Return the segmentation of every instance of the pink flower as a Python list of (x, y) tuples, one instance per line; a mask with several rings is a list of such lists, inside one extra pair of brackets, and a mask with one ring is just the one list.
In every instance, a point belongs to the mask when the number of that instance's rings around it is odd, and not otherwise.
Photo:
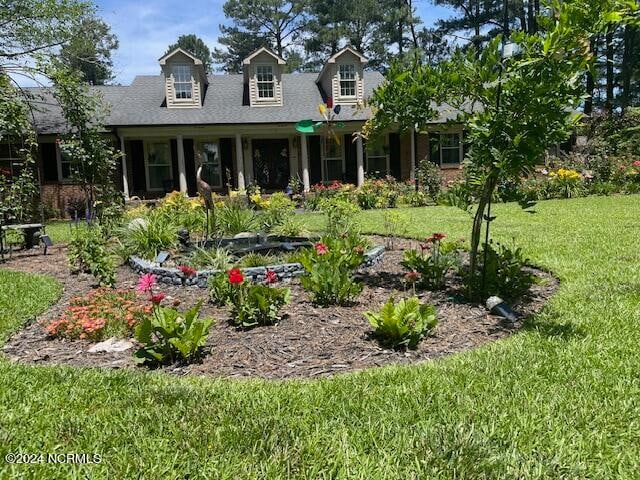
[(155, 305), (159, 305), (166, 297), (166, 295), (162, 293), (158, 293), (158, 294), (153, 295), (150, 297), (150, 301)]
[(324, 243), (320, 242), (319, 242), (315, 244), (315, 249), (317, 254), (320, 255), (324, 255), (328, 253), (328, 248)]
[(278, 276), (275, 272), (271, 270), (267, 270), (266, 273), (265, 283), (270, 284), (277, 283), (278, 281)]
[(152, 288), (156, 283), (156, 279), (154, 275), (149, 273), (141, 276), (138, 283), (137, 290), (144, 293), (151, 292)]
[(636, 160), (638, 161), (634, 161), (632, 165), (633, 165), (633, 167), (639, 168), (640, 166), (640, 160)]
[(192, 277), (196, 275), (197, 274), (197, 270), (189, 266), (185, 265), (180, 265), (179, 269), (185, 277)]

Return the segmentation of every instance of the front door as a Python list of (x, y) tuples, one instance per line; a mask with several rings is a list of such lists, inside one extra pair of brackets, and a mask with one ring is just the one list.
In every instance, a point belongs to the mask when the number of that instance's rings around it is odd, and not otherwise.
[(253, 168), (256, 183), (264, 190), (282, 190), (286, 188), (289, 180), (289, 143), (288, 139), (253, 139), (252, 144)]

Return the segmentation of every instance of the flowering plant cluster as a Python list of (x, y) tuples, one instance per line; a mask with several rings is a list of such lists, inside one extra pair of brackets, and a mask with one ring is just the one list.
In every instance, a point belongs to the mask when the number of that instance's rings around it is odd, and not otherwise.
[(277, 274), (268, 269), (263, 283), (252, 283), (246, 279), (240, 269), (235, 268), (226, 272), (229, 286), (228, 295), (228, 302), (231, 306), (233, 322), (237, 325), (245, 327), (252, 327), (258, 325), (271, 325), (280, 320), (280, 309), (290, 302), (291, 293), (289, 288), (278, 288), (274, 286), (279, 280)]
[(548, 175), (553, 190), (557, 191), (562, 198), (572, 198), (581, 195), (583, 188), (582, 182), (584, 177), (577, 170), (563, 168), (559, 168), (557, 171), (551, 171)]
[[(139, 363), (172, 363), (178, 358), (189, 361), (197, 357), (206, 343), (209, 331), (214, 322), (212, 319), (199, 319), (199, 313), (203, 302), (200, 302), (186, 312), (181, 312), (174, 308), (161, 306), (167, 295), (155, 291), (156, 279), (153, 274), (146, 274), (140, 277), (137, 290), (142, 294), (146, 295), (151, 306), (151, 314), (144, 317), (135, 328), (136, 339), (144, 345), (135, 354), (135, 360)], [(174, 307), (178, 307), (178, 302), (174, 302)]]
[(450, 270), (459, 263), (458, 249), (443, 249), (442, 241), (446, 238), (446, 234), (442, 233), (434, 233), (430, 237), (426, 238), (424, 243), (421, 243), (419, 249), (413, 249), (405, 251), (402, 266), (410, 271), (405, 276), (405, 282), (410, 285), (415, 289), (416, 286), (432, 290), (440, 289), (444, 287), (446, 281), (446, 277)]
[(84, 296), (72, 299), (71, 304), (63, 315), (45, 327), (49, 335), (57, 337), (98, 341), (108, 337), (125, 337), (129, 335), (140, 321), (152, 311), (151, 305), (142, 305), (138, 300), (134, 292), (123, 290), (114, 290), (106, 288), (99, 288)]
[(364, 262), (365, 245), (358, 236), (353, 234), (342, 237), (325, 237), (311, 248), (307, 249), (301, 253), (299, 260), (305, 270), (305, 274), (301, 278), (302, 285), (312, 296), (314, 302), (320, 305), (343, 305), (355, 299), (362, 290), (362, 286), (359, 282), (355, 281), (354, 274), (356, 270)]

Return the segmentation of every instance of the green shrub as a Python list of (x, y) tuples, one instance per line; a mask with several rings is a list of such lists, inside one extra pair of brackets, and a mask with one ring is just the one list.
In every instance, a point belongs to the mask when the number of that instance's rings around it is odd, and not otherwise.
[(187, 264), (196, 268), (207, 268), (217, 270), (226, 270), (235, 261), (235, 257), (225, 248), (204, 248), (196, 247), (189, 256)]
[(231, 291), (231, 286), (226, 272), (219, 272), (209, 277), (208, 282), (209, 295), (212, 302), (218, 306), (225, 306), (230, 299)]
[[(512, 249), (505, 245), (495, 242), (496, 248), (491, 241), (489, 245), (485, 244), (479, 254), (479, 267), (475, 276), (471, 277), (466, 273), (465, 282), (469, 287), (471, 281), (471, 291), (478, 292), (479, 300), (483, 300), (492, 295), (496, 295), (506, 299), (515, 299), (525, 294), (535, 280), (535, 276), (524, 269), (527, 261), (520, 248)], [(485, 267), (485, 251), (486, 253), (486, 270)], [(482, 286), (484, 276), (484, 289)]]
[(446, 276), (451, 269), (458, 264), (459, 260), (455, 250), (448, 253), (442, 252), (441, 245), (441, 241), (446, 234), (436, 233), (426, 239), (426, 243), (422, 244), (419, 251), (414, 249), (405, 251), (403, 261), (401, 262), (402, 266), (410, 271), (418, 274), (414, 281), (418, 287), (434, 290), (443, 288), (446, 280)]
[(388, 177), (385, 179), (368, 179), (356, 190), (355, 197), (358, 204), (362, 209), (368, 209), (393, 208), (396, 206), (400, 193), (401, 188), (399, 183), (392, 177)]
[(430, 305), (421, 304), (417, 297), (407, 298), (396, 303), (392, 297), (383, 307), (379, 313), (368, 311), (363, 314), (375, 330), (375, 335), (384, 343), (394, 347), (405, 347), (414, 348), (425, 335), (437, 325), (436, 308)]
[(276, 226), (272, 229), (272, 233), (278, 235), (294, 237), (304, 236), (308, 236), (309, 232), (305, 229), (302, 223), (297, 219), (295, 215), (287, 216), (280, 224)]
[(239, 269), (234, 269), (229, 272), (228, 277), (230, 288), (229, 302), (232, 306), (232, 317), (235, 324), (246, 328), (258, 325), (272, 325), (280, 321), (280, 311), (282, 307), (289, 303), (291, 295), (290, 289), (273, 287), (270, 285), (277, 282), (277, 275), (273, 272), (267, 272), (266, 284), (254, 284), (246, 280)]
[(409, 226), (409, 218), (404, 214), (400, 212), (391, 210), (387, 210), (383, 212), (383, 235), (385, 235), (385, 244), (388, 249), (394, 250), (396, 246), (396, 238), (407, 234)]
[(126, 249), (131, 254), (136, 255), (148, 260), (152, 260), (157, 256), (158, 252), (175, 248), (177, 244), (177, 232), (179, 228), (176, 224), (174, 224), (171, 218), (154, 210), (145, 218), (140, 218), (134, 219), (121, 231), (119, 235)]
[(74, 230), (71, 240), (68, 246), (68, 259), (71, 269), (76, 272), (80, 271), (89, 273), (95, 277), (101, 285), (108, 286), (113, 286), (115, 283), (115, 265), (107, 246), (107, 239), (102, 230), (98, 225), (94, 225), (87, 228), (78, 228)]
[(278, 264), (281, 260), (278, 255), (271, 254), (267, 254), (252, 252), (241, 257), (236, 265), (244, 268), (259, 267)]
[(362, 263), (364, 259), (364, 245), (357, 236), (353, 235), (343, 238), (325, 237), (311, 249), (306, 249), (298, 254), (298, 260), (306, 271), (301, 278), (301, 282), (304, 289), (311, 294), (314, 303), (321, 305), (343, 305), (355, 299), (360, 293), (363, 287), (361, 283), (355, 281), (353, 275), (355, 271)]
[(419, 190), (425, 193), (434, 201), (436, 201), (442, 189), (443, 179), (441, 168), (433, 162), (427, 158), (425, 158), (419, 162), (416, 171), (416, 178)]
[(235, 235), (244, 232), (254, 232), (258, 227), (259, 223), (254, 211), (247, 206), (246, 199), (239, 197), (231, 199), (222, 206), (216, 213), (216, 225), (219, 232), (225, 235)]
[(135, 330), (135, 338), (144, 345), (135, 354), (135, 362), (140, 363), (161, 364), (174, 362), (179, 358), (188, 361), (195, 359), (200, 354), (201, 348), (205, 345), (210, 328), (215, 322), (211, 319), (199, 319), (199, 312), (203, 302), (199, 302), (192, 308), (183, 313), (174, 308), (156, 305), (152, 314), (144, 318), (137, 326)]
[(276, 192), (271, 195), (263, 207), (263, 211), (259, 217), (262, 227), (265, 232), (270, 232), (277, 228), (295, 215), (295, 205), (293, 201), (291, 201), (287, 195), (281, 192)]
[(360, 211), (359, 207), (353, 203), (347, 200), (336, 198), (328, 199), (322, 202), (322, 209), (327, 216), (327, 235), (334, 237), (338, 237), (352, 234), (356, 232), (359, 226), (356, 219), (357, 215)]
[(200, 198), (191, 199), (184, 193), (175, 191), (166, 195), (158, 204), (154, 211), (154, 215), (163, 216), (169, 222), (176, 226), (176, 229), (184, 228), (192, 232), (204, 230), (206, 219), (204, 206)]

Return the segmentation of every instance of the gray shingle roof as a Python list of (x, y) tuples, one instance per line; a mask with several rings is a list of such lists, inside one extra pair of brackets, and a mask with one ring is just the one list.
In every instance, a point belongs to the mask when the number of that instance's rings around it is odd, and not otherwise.
[[(160, 75), (152, 76), (137, 76), (130, 86), (102, 86), (91, 87), (92, 91), (100, 93), (111, 110), (106, 122), (107, 126), (211, 125), (282, 123), (294, 123), (304, 119), (321, 120), (317, 105), (323, 101), (321, 92), (316, 82), (317, 73), (284, 74), (282, 79), (284, 98), (283, 106), (273, 107), (251, 107), (242, 103), (245, 97), (243, 75), (211, 75), (202, 108), (165, 108), (164, 76)], [(29, 92), (34, 95), (36, 110), (34, 116), (38, 132), (42, 134), (60, 133), (65, 125), (60, 110), (49, 88), (29, 88)], [(357, 111), (349, 107), (343, 107), (337, 119), (343, 121), (362, 121), (367, 119), (371, 113), (368, 109)], [(368, 71), (364, 73), (365, 97), (369, 97), (375, 87), (381, 84), (384, 79), (381, 73)], [(456, 118), (457, 110), (446, 105), (440, 107), (443, 116), (435, 122), (442, 122)]]
[[(109, 122), (113, 125), (238, 124), (265, 123), (294, 123), (304, 119), (321, 120), (317, 105), (322, 102), (321, 93), (316, 83), (317, 73), (302, 73), (300, 74), (283, 74), (282, 83), (284, 97), (283, 106), (269, 107), (254, 107), (243, 105), (244, 91), (243, 75), (217, 75), (209, 76), (209, 82), (203, 104), (201, 108), (177, 108), (169, 109), (163, 106), (165, 97), (163, 76), (137, 76), (132, 84), (113, 112)], [(370, 95), (373, 89), (383, 81), (383, 76), (377, 72), (366, 72), (364, 77), (365, 87), (365, 95)], [(354, 116), (354, 111), (350, 108), (344, 108), (338, 117), (342, 120), (366, 120), (369, 112), (363, 111)]]

